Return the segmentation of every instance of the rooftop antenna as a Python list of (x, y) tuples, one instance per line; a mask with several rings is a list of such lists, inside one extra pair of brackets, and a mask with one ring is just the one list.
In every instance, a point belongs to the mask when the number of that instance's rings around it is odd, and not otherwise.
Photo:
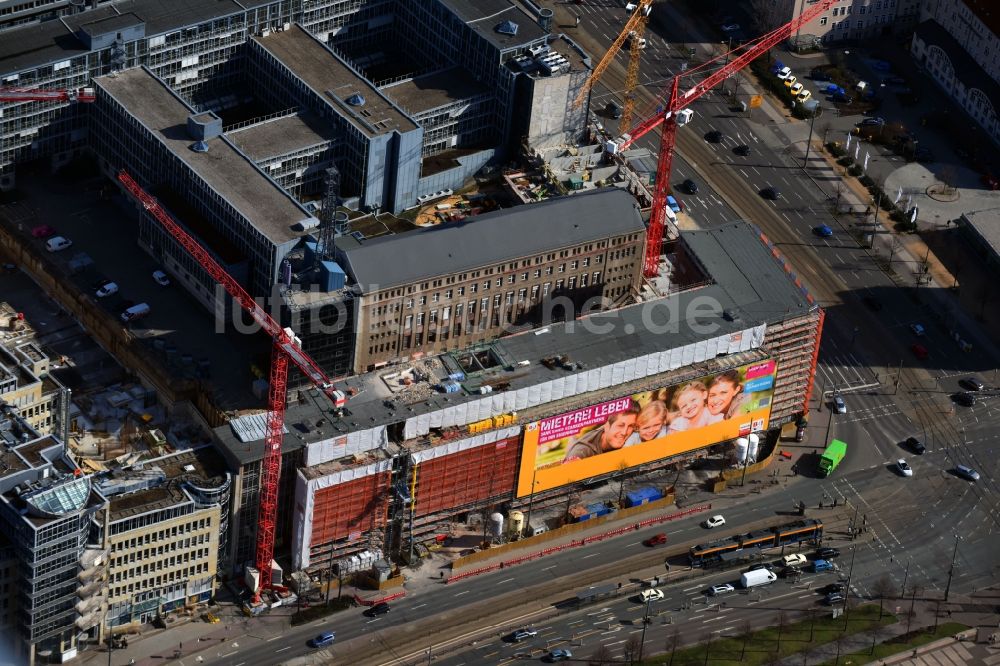
[(325, 170), (324, 174), (322, 208), (320, 212), (320, 226), (317, 236), (317, 245), (315, 254), (314, 267), (318, 269), (322, 261), (332, 257), (335, 238), (337, 234), (336, 222), (337, 218), (337, 211), (340, 205), (340, 172), (334, 164)]

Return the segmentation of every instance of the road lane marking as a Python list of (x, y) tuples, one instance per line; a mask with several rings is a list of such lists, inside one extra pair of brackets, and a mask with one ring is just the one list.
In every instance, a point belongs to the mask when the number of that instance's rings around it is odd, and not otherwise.
[(291, 646), (285, 646), (274, 651), (277, 653), (278, 653), (291, 649)]

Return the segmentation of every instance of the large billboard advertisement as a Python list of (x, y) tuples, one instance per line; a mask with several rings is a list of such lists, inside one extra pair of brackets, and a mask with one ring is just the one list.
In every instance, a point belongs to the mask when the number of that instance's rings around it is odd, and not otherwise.
[(525, 430), (522, 459), (518, 477), (518, 497), (697, 449), (767, 428), (777, 367), (774, 360), (766, 360), (668, 387), (634, 394), (528, 424)]

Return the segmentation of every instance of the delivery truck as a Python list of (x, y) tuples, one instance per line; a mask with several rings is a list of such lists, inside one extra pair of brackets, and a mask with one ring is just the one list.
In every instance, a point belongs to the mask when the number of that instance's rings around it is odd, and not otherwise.
[(750, 588), (769, 584), (777, 580), (777, 575), (773, 572), (767, 569), (756, 569), (758, 570), (749, 571), (742, 574), (740, 582), (743, 588)]
[(844, 458), (846, 454), (847, 446), (846, 442), (837, 439), (833, 439), (823, 453), (819, 460), (818, 466), (818, 470), (821, 477), (825, 477), (832, 473)]

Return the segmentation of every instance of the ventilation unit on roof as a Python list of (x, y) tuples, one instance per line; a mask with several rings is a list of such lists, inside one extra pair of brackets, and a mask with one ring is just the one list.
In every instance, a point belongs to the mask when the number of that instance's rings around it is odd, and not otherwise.
[(363, 95), (356, 93), (346, 99), (347, 103), (353, 106), (361, 106), (365, 105), (366, 101)]
[(207, 143), (203, 141), (198, 141), (190, 145), (190, 149), (198, 153), (206, 153), (209, 151), (209, 147)]
[(505, 20), (496, 26), (495, 30), (499, 33), (512, 36), (516, 36), (519, 28), (518, 24), (510, 20)]

